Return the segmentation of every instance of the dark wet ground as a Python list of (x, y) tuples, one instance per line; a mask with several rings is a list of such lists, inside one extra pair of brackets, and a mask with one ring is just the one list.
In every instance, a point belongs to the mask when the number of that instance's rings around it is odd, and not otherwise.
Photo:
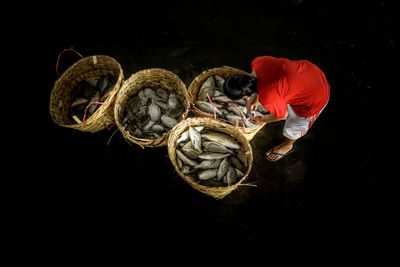
[[(83, 10), (78, 16), (60, 15), (56, 8), (46, 16), (47, 20), (34, 22), (22, 37), (15, 31), (9, 31), (11, 41), (23, 39), (17, 44), (10, 43), (5, 58), (10, 60), (4, 85), (5, 96), (15, 98), (4, 106), (4, 143), (9, 144), (3, 151), (8, 157), (4, 163), (1, 209), (3, 243), (9, 248), (3, 253), (14, 256), (14, 260), (22, 258), (21, 247), (27, 248), (30, 262), (50, 265), (109, 262), (114, 265), (124, 261), (132, 265), (141, 260), (149, 261), (226, 263), (231, 262), (269, 264), (304, 263), (320, 266), (339, 266), (374, 261), (381, 264), (390, 255), (389, 242), (391, 233), (388, 228), (391, 212), (390, 181), (396, 177), (390, 171), (396, 157), (389, 157), (390, 143), (394, 140), (389, 122), (395, 102), (390, 92), (395, 92), (393, 58), (398, 42), (394, 26), (396, 9), (386, 1), (364, 4), (304, 0), (249, 4), (243, 1), (221, 2), (213, 4), (181, 2), (177, 4), (136, 3), (130, 8), (121, 6), (103, 10)], [(262, 55), (311, 60), (324, 71), (331, 86), (331, 100), (307, 135), (296, 143), (297, 151), (278, 163), (271, 163), (262, 158), (265, 150), (281, 142), (283, 122), (267, 125), (251, 142), (254, 155), (253, 167), (247, 182), (255, 183), (257, 187), (243, 186), (221, 200), (216, 200), (193, 189), (178, 176), (169, 160), (166, 147), (141, 150), (140, 146), (128, 144), (118, 132), (109, 140), (114, 130), (91, 134), (60, 127), (51, 120), (48, 107), (50, 92), (56, 79), (55, 64), (59, 52), (72, 46), (85, 56), (103, 54), (114, 57), (122, 66), (126, 78), (142, 69), (157, 67), (175, 72), (187, 86), (202, 70), (227, 64), (250, 72), (250, 62), (254, 57)], [(72, 53), (63, 55), (59, 70), (64, 70), (79, 57)], [(94, 12), (112, 14), (105, 20), (92, 16)], [(70, 13), (76, 14), (77, 6), (62, 7)]]

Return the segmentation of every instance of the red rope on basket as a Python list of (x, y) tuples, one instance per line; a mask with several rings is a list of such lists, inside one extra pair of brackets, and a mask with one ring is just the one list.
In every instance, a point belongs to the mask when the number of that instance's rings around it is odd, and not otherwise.
[(59, 60), (61, 55), (65, 52), (68, 51), (73, 51), (77, 54), (82, 58), (84, 57), (81, 54), (75, 50), (71, 48), (69, 49), (65, 49), (59, 53), (56, 64), (56, 72), (59, 77), (60, 75), (58, 71)]
[(84, 126), (86, 126), (85, 119), (86, 121), (86, 115), (88, 107), (93, 104), (99, 104), (103, 105), (110, 106), (110, 104), (103, 102), (92, 102), (90, 103), (86, 106), (84, 114), (82, 123), (83, 123)]
[[(235, 103), (231, 102), (224, 101), (217, 99), (216, 100), (214, 96), (213, 95), (213, 100), (220, 102), (227, 103), (225, 104), (230, 104), (234, 105), (234, 106), (238, 111), (240, 115), (242, 122), (243, 132), (246, 133), (246, 129), (244, 128), (247, 128), (243, 125), (245, 125), (244, 120), (242, 114), (242, 113)], [(221, 119), (225, 121), (227, 120)], [(233, 125), (235, 125), (234, 122)], [(208, 92), (207, 95), (208, 97)], [(210, 101), (211, 103), (211, 100)]]
[(208, 91), (206, 94), (208, 98), (213, 109), (214, 115), (214, 119), (218, 119), (216, 117), (216, 111), (210, 97), (208, 93)]

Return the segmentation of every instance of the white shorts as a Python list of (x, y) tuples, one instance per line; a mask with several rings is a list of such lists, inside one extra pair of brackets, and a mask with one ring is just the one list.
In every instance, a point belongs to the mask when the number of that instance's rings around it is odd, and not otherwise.
[(298, 139), (306, 134), (315, 121), (326, 106), (326, 105), (318, 112), (312, 116), (307, 118), (303, 117), (300, 116), (295, 113), (289, 104), (287, 104), (287, 109), (288, 113), (283, 130), (283, 134), (286, 138), (293, 139)]

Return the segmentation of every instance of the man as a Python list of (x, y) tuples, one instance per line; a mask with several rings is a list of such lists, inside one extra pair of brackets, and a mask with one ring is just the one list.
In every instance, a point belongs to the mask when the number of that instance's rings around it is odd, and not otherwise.
[(330, 87), (323, 72), (314, 64), (306, 60), (292, 61), (288, 59), (271, 57), (272, 56), (262, 56), (254, 59), (251, 64), (252, 71), (251, 75), (235, 75), (228, 77), (224, 85), (224, 91), (226, 95), (232, 99), (244, 98), (250, 96), (246, 106), (250, 114), (260, 103), (271, 113), (265, 116), (256, 116), (249, 119), (250, 122), (258, 125), (275, 121), (286, 120), (283, 130), (283, 134), (286, 138), (282, 144), (274, 147), (266, 152), (266, 159), (270, 161), (277, 161), (294, 151), (294, 142), (306, 134), (308, 130), (313, 124), (328, 102), (330, 93)]

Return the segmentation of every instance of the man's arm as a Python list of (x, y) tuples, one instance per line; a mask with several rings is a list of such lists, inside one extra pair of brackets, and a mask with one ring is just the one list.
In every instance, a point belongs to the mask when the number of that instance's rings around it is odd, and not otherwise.
[(253, 124), (258, 125), (266, 123), (274, 122), (284, 120), (287, 118), (288, 112), (286, 112), (285, 116), (282, 118), (277, 118), (276, 116), (271, 113), (267, 115), (263, 116), (257, 116), (249, 118), (249, 122), (250, 122)]

